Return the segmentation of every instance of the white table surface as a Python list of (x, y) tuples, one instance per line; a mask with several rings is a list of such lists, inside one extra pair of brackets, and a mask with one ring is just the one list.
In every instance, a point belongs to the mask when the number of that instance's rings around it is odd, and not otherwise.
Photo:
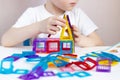
[[(76, 77), (62, 78), (56, 77), (58, 76), (52, 77), (42, 77), (39, 79), (37, 80), (74, 80), (72, 79), (77, 80), (120, 80), (120, 64), (117, 65), (112, 67), (111, 71), (110, 73), (100, 72), (96, 72), (93, 68), (93, 70), (88, 71), (91, 75), (91, 76), (83, 78)], [(7, 48), (0, 46), (0, 61), (4, 58), (13, 54), (14, 53), (22, 53), (22, 51), (31, 51), (32, 49), (32, 47), (15, 47)], [(83, 48), (76, 47), (75, 50), (78, 55), (83, 55), (89, 52), (95, 51), (104, 50), (110, 47), (106, 46), (101, 46), (99, 47)], [(19, 60), (14, 63), (15, 69), (19, 68), (24, 69), (30, 69), (30, 70), (36, 65), (32, 64), (32, 65), (28, 63), (26, 63), (24, 59), (21, 59)], [(18, 77), (21, 75), (15, 74), (0, 74), (0, 80), (20, 80)]]

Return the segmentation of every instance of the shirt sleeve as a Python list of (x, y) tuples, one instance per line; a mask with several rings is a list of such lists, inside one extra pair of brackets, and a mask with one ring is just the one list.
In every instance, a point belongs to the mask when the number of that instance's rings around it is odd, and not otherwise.
[(34, 18), (33, 9), (32, 8), (28, 8), (20, 17), (13, 26), (15, 28), (17, 28), (24, 27), (24, 26), (32, 24), (34, 22)]
[(77, 13), (79, 17), (77, 18), (79, 18), (78, 22), (79, 20), (78, 24), (80, 28), (80, 30), (82, 34), (87, 36), (88, 35), (92, 33), (93, 32), (98, 29), (98, 28), (88, 16), (87, 16), (80, 8), (78, 13)]

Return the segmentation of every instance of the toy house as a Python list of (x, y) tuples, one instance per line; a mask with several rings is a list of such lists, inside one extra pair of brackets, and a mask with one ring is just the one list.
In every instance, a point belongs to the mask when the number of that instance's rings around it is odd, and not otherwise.
[(45, 53), (58, 52), (64, 54), (74, 53), (74, 43), (73, 34), (71, 29), (71, 25), (69, 19), (70, 18), (66, 15), (64, 15), (64, 19), (66, 20), (66, 26), (62, 28), (62, 29), (61, 33), (60, 38), (36, 38), (33, 42), (33, 51), (35, 51), (37, 53)]

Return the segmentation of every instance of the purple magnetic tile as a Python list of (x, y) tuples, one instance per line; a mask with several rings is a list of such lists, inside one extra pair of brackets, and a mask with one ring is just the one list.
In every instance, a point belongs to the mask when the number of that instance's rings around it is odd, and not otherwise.
[(29, 80), (34, 79), (36, 78), (32, 75), (30, 74), (26, 74), (19, 77), (19, 78), (23, 80)]
[(71, 29), (72, 29), (72, 26), (70, 22), (69, 16), (67, 14), (67, 19)]
[(98, 67), (97, 65), (96, 71), (99, 72), (110, 72), (111, 70), (111, 66), (99, 65)]
[(28, 58), (39, 58), (39, 56), (37, 55), (29, 55), (24, 57)]
[[(69, 16), (67, 14), (67, 18), (69, 25), (70, 26), (73, 38), (74, 40), (74, 35), (72, 29), (72, 25), (71, 25)], [(73, 47), (74, 52), (75, 51), (75, 47)], [(72, 45), (75, 46), (75, 44)]]
[(31, 71), (30, 73), (20, 76), (19, 78), (22, 79), (26, 80), (37, 79), (41, 76), (42, 76), (43, 72), (44, 72), (42, 68), (40, 67), (36, 68), (36, 69)]
[(43, 77), (55, 76), (57, 75), (52, 71), (46, 71), (42, 73), (44, 74), (40, 75)]
[(36, 51), (37, 47), (37, 43), (42, 42), (44, 42), (46, 46), (46, 43), (47, 38), (36, 38), (35, 40), (34, 38), (33, 45), (33, 51), (38, 52), (45, 52), (46, 50), (46, 47), (44, 48), (45, 50), (41, 51), (40, 49), (40, 51)]
[[(111, 70), (111, 60), (107, 58), (97, 58), (97, 62), (96, 71), (99, 72), (110, 72)], [(98, 64), (100, 63), (98, 62), (102, 60), (108, 60), (109, 61), (107, 65), (102, 64)]]

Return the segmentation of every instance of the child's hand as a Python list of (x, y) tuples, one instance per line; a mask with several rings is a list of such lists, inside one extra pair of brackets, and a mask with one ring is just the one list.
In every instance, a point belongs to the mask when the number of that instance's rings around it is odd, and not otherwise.
[(89, 47), (99, 45), (103, 45), (103, 43), (101, 39), (99, 37), (95, 32), (92, 32), (90, 35), (86, 36), (82, 35), (79, 31), (79, 30), (76, 26), (72, 25), (72, 29), (73, 31), (75, 44), (79, 46), (80, 47)]
[(79, 45), (80, 41), (81, 35), (78, 28), (74, 25), (72, 25), (72, 27), (74, 38), (75, 44)]
[(52, 34), (56, 34), (56, 32), (60, 30), (60, 28), (56, 26), (65, 26), (65, 22), (67, 22), (63, 19), (59, 17), (53, 16), (51, 17), (50, 17), (40, 22), (40, 27), (41, 25), (40, 30), (40, 32), (43, 33)]

